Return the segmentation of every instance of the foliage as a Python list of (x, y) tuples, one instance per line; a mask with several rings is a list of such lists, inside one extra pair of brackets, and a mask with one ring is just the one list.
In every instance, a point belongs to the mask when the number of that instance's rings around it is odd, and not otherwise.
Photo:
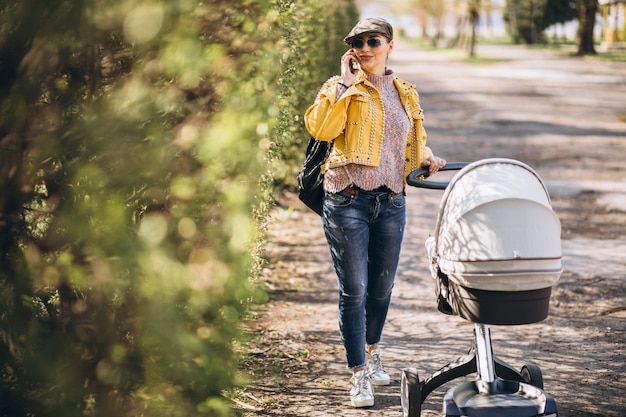
[[(436, 44), (438, 39), (442, 37), (443, 23), (446, 12), (446, 2), (435, 0), (409, 0), (406, 4), (406, 6), (412, 14), (414, 14), (420, 23), (421, 27), (421, 34), (423, 38), (428, 38), (428, 29), (429, 20), (433, 21), (436, 28), (436, 32), (431, 40), (433, 44)], [(459, 6), (458, 1), (453, 2), (455, 10)]]
[(562, 0), (545, 0), (538, 2), (534, 0), (507, 0), (504, 16), (505, 21), (508, 25), (509, 32), (516, 43), (537, 44), (546, 42), (544, 30), (550, 26), (559, 23), (563, 23), (571, 21), (579, 17), (579, 11), (577, 5), (580, 1)]
[(507, 0), (504, 13), (504, 19), (507, 24), (508, 30), (515, 43), (523, 42), (529, 44), (545, 43), (544, 25), (543, 16), (548, 0)]
[(552, 25), (560, 23), (565, 23), (573, 20), (578, 17), (578, 11), (574, 2), (570, 0), (547, 0), (543, 16), (542, 29), (545, 29)]
[(331, 76), (339, 73), (339, 62), (341, 55), (348, 49), (342, 40), (359, 18), (358, 10), (352, 0), (277, 0), (280, 13), (280, 34), (283, 39), (281, 64), (283, 72), (279, 81), (281, 113), (275, 135), (275, 152), (281, 162), (276, 166), (275, 177), (277, 188), (295, 186), (295, 177), (303, 162), (305, 148), (309, 138), (303, 123), (303, 115), (314, 99), (323, 82)]
[(280, 71), (277, 27), (278, 13), (269, 0), (198, 1), (194, 0), (139, 2), (132, 0), (8, 0), (0, 5), (3, 26), (0, 36), (0, 250), (0, 416), (225, 416), (233, 414), (221, 392), (242, 382), (233, 342), (241, 337), (238, 325), (251, 301), (261, 296), (249, 281), (258, 224), (268, 212), (270, 191), (261, 184), (272, 183), (265, 156), (278, 111), (275, 85)]

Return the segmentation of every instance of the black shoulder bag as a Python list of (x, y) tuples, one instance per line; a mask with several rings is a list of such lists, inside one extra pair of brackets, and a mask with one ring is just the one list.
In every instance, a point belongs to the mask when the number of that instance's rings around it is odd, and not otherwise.
[(329, 155), (332, 143), (324, 141), (319, 141), (311, 137), (307, 147), (305, 160), (302, 169), (297, 176), (299, 190), (298, 197), (305, 205), (321, 216), (322, 212), (322, 205), (324, 193), (323, 186), (323, 175), (321, 171), (321, 167)]

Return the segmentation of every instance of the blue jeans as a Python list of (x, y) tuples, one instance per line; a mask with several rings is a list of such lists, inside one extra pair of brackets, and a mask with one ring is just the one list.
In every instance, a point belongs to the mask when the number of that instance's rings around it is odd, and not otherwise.
[(390, 303), (406, 221), (405, 208), (405, 195), (388, 192), (369, 192), (358, 190), (350, 193), (344, 191), (334, 194), (327, 194), (324, 198), (322, 218), (325, 234), (330, 248), (333, 264), (337, 275), (339, 290), (339, 323), (341, 335), (347, 359), (347, 367), (353, 369), (365, 365), (365, 344), (372, 345), (380, 342)]

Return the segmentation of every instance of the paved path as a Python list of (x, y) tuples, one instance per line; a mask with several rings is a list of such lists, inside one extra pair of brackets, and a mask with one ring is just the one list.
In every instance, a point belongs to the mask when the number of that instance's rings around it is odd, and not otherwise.
[[(446, 152), (446, 158), (473, 160), (492, 156), (539, 161), (535, 167), (545, 181), (552, 197), (569, 196), (587, 192), (601, 193), (598, 202), (612, 210), (626, 213), (626, 123), (619, 121), (618, 116), (626, 114), (626, 63), (609, 63), (530, 50), (524, 47), (478, 46), (478, 56), (502, 59), (501, 63), (469, 66), (459, 62), (450, 62), (444, 54), (420, 52), (399, 43), (390, 64), (400, 76), (407, 77), (418, 85), (426, 115), (426, 124), (432, 148)], [(598, 242), (587, 239), (563, 240), (564, 264), (566, 269), (584, 276), (600, 275), (626, 279), (626, 239)], [(572, 163), (565, 166), (559, 161), (581, 151), (567, 151), (567, 146), (589, 149), (588, 154), (572, 158)], [(606, 152), (594, 152), (595, 148), (612, 149), (623, 156), (606, 163), (603, 159)], [(450, 108), (449, 101), (440, 97), (451, 98), (457, 105)], [(440, 100), (445, 107), (437, 107)], [(536, 153), (545, 153), (537, 158)]]
[[(544, 53), (520, 47), (478, 46), (479, 56), (502, 59), (502, 62), (485, 65), (472, 65), (446, 60), (445, 55), (415, 51), (399, 43), (390, 66), (400, 75), (416, 83), (421, 95), (431, 147), (449, 159), (472, 161), (488, 157), (504, 157), (518, 159), (531, 165), (545, 181), (553, 198), (566, 198), (587, 193), (598, 193), (597, 204), (603, 204), (621, 215), (619, 238), (608, 240), (565, 236), (562, 240), (564, 275), (556, 294), (551, 318), (540, 324), (526, 326), (493, 328), (494, 352), (512, 364), (522, 365), (526, 360), (539, 364), (544, 372), (547, 392), (557, 397), (562, 416), (626, 416), (626, 405), (623, 394), (626, 382), (623, 376), (614, 381), (611, 375), (626, 373), (626, 323), (623, 315), (612, 320), (596, 322), (594, 318), (611, 307), (600, 293), (579, 299), (569, 294), (586, 291), (577, 286), (604, 286), (608, 279), (616, 279), (615, 288), (623, 288), (626, 271), (626, 124), (617, 118), (626, 113), (626, 63), (614, 64)], [(413, 206), (424, 207), (423, 211), (412, 210), (403, 260), (402, 277), (423, 274), (425, 250), (419, 247), (424, 238), (424, 223), (435, 219), (425, 213), (434, 210), (437, 202), (423, 202), (424, 191), (410, 192)], [(459, 352), (457, 341), (464, 322), (420, 313), (416, 322), (415, 313), (399, 308), (392, 313), (391, 328), (403, 329), (410, 321), (418, 325), (432, 320), (432, 333), (441, 348)], [(429, 292), (423, 301), (404, 292), (405, 279), (399, 279), (397, 304), (431, 302), (433, 294)], [(417, 345), (415, 364), (428, 373), (433, 371), (433, 360), (419, 351), (428, 347)], [(575, 303), (597, 303), (596, 313)], [(600, 334), (611, 335), (602, 347)], [(435, 416), (429, 407), (422, 415)], [(401, 344), (398, 355), (407, 348)]]
[[(389, 65), (398, 75), (417, 84), (425, 114), (430, 147), (449, 160), (470, 161), (492, 157), (516, 158), (531, 165), (546, 182), (560, 210), (577, 199), (594, 192), (593, 204), (611, 207), (610, 216), (618, 222), (609, 240), (564, 231), (563, 248), (565, 273), (553, 293), (550, 318), (540, 323), (523, 326), (493, 326), (494, 354), (517, 368), (530, 361), (542, 368), (547, 392), (556, 397), (561, 417), (626, 417), (626, 313), (614, 308), (624, 304), (626, 237), (626, 216), (624, 200), (626, 177), (626, 125), (617, 118), (626, 112), (626, 64), (608, 64), (529, 51), (522, 47), (478, 47), (478, 55), (503, 59), (487, 66), (452, 61), (443, 53), (420, 52), (398, 41)], [(436, 312), (433, 281), (429, 272), (424, 241), (433, 231), (442, 191), (408, 189), (408, 222), (396, 287), (383, 342), (385, 364), (394, 379), (391, 386), (377, 389), (376, 404), (372, 409), (351, 409), (347, 400), (348, 378), (337, 328), (336, 282), (318, 217), (311, 213), (286, 210), (278, 211), (267, 254), (272, 261), (268, 275), (272, 284), (282, 288), (269, 308), (265, 333), (267, 340), (275, 340), (282, 355), (293, 358), (306, 349), (310, 355), (281, 382), (281, 388), (261, 386), (252, 395), (278, 405), (256, 415), (290, 416), (400, 416), (399, 383), (401, 369), (414, 365), (424, 377), (467, 351), (472, 339), (472, 326), (458, 318)], [(441, 400), (448, 385), (430, 395), (423, 408), (422, 417), (440, 416)]]

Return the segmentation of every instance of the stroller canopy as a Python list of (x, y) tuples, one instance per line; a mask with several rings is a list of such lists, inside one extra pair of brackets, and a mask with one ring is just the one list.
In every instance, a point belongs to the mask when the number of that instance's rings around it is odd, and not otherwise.
[(502, 291), (514, 291), (531, 290), (552, 286), (558, 279), (562, 271), (561, 261), (560, 222), (551, 207), (549, 195), (543, 182), (532, 168), (518, 161), (507, 159), (486, 159), (469, 165), (457, 173), (446, 189), (441, 202), (434, 237), (427, 246), (433, 263), (437, 263), (440, 270), (461, 285), (478, 289)]

